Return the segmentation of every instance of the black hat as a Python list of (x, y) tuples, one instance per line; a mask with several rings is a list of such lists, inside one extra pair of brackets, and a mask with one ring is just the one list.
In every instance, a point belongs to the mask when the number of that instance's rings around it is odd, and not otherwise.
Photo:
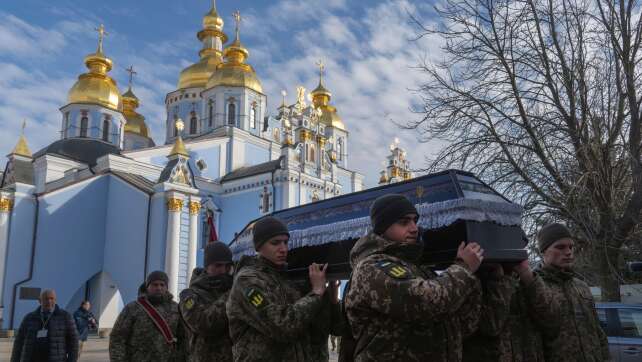
[(538, 242), (538, 246), (541, 253), (542, 253), (550, 246), (555, 242), (561, 239), (566, 238), (572, 238), (571, 234), (567, 227), (561, 224), (557, 223), (553, 223), (542, 227), (537, 236)]
[(152, 271), (147, 277), (145, 286), (148, 287), (151, 283), (155, 281), (159, 281), (159, 280), (164, 282), (169, 285), (169, 279), (166, 273), (162, 271)]
[(285, 235), (290, 236), (289, 232), (285, 224), (281, 221), (274, 217), (268, 216), (259, 220), (254, 224), (253, 231), (253, 241), (256, 251), (266, 242), (270, 239), (278, 235)]
[(374, 201), (370, 209), (370, 217), (374, 233), (381, 236), (389, 227), (400, 219), (409, 214), (418, 214), (418, 213), (414, 205), (406, 196), (399, 194), (388, 194), (379, 197)]
[(229, 247), (223, 242), (218, 241), (216, 242), (210, 243), (205, 247), (204, 252), (204, 268), (211, 264), (218, 262), (228, 263), (232, 263), (232, 253)]

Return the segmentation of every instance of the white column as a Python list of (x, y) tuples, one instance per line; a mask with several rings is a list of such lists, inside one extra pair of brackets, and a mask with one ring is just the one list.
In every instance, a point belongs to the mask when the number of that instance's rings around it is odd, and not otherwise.
[(200, 209), (201, 209), (200, 199), (196, 197), (190, 197), (189, 208), (190, 215), (189, 224), (189, 235), (188, 254), (187, 271), (188, 283), (191, 278), (191, 274), (196, 266), (196, 261), (198, 245), (198, 226)]
[(6, 256), (8, 244), (9, 233), (10, 217), (13, 207), (13, 200), (5, 197), (0, 197), (0, 306), (2, 306), (5, 276), (6, 262)]
[(180, 238), (180, 226), (181, 212), (183, 204), (183, 200), (174, 196), (167, 198), (168, 216), (168, 220), (166, 242), (166, 248), (165, 271), (169, 278), (169, 292), (173, 294), (174, 298), (178, 298), (179, 253), (180, 249), (179, 236)]

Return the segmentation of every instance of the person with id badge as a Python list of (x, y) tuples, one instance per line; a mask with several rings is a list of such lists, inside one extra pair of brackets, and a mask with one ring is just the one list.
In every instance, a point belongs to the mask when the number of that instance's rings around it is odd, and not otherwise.
[(52, 290), (44, 290), (40, 297), (40, 306), (34, 311), (26, 315), (21, 324), (15, 339), (12, 353), (11, 362), (76, 362), (78, 357), (78, 338), (74, 320), (71, 315), (56, 304), (56, 293)]

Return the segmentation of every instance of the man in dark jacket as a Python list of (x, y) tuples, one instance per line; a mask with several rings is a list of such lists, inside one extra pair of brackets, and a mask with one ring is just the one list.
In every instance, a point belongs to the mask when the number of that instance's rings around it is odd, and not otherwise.
[(25, 316), (21, 324), (15, 339), (12, 353), (11, 362), (75, 362), (78, 357), (78, 338), (75, 324), (71, 315), (57, 306), (56, 301), (56, 293), (52, 290), (44, 290), (40, 297), (40, 307)]
[(439, 276), (418, 263), (424, 248), (418, 237), (418, 211), (404, 195), (390, 194), (375, 199), (370, 213), (373, 231), (356, 242), (350, 254), (353, 271), (350, 289), (346, 292), (345, 307), (356, 345), (353, 355), (355, 361), (440, 361), (454, 362), (461, 361), (463, 338), (473, 333), (476, 328), (481, 304), (481, 284), (473, 274), (478, 268), (483, 258), (483, 251), (477, 243), (461, 244), (458, 249), (456, 261)]
[(228, 246), (221, 242), (214, 242), (206, 246), (204, 252), (204, 268), (197, 268), (193, 271), (189, 288), (182, 291), (180, 295), (179, 311), (185, 324), (189, 342), (189, 362), (232, 361), (232, 343), (229, 336), (227, 319), (225, 306), (232, 284), (231, 268), (233, 263), (232, 254)]
[(546, 284), (552, 291), (555, 299), (559, 300), (561, 308), (559, 333), (554, 337), (546, 338), (544, 342), (544, 352), (546, 361), (601, 362), (610, 360), (607, 338), (600, 325), (592, 295), (587, 284), (576, 276), (573, 270), (575, 244), (570, 232), (564, 225), (555, 223), (543, 227), (538, 234), (538, 246), (543, 256), (543, 267), (538, 273)]
[[(265, 217), (253, 225), (253, 239), (255, 248), (259, 255), (255, 258), (250, 257), (242, 259), (239, 263), (233, 286), (226, 307), (233, 347), (234, 361), (263, 361), (314, 362), (319, 350), (310, 333), (312, 327), (320, 323), (321, 312), (330, 298), (324, 298), (326, 287), (325, 267), (313, 263), (309, 268), (311, 291), (304, 295), (286, 279), (288, 230), (282, 222), (272, 217)], [(324, 346), (327, 350), (327, 334)]]
[(83, 349), (84, 343), (88, 338), (89, 330), (97, 327), (96, 321), (94, 315), (90, 311), (91, 305), (89, 301), (85, 300), (81, 304), (79, 308), (75, 311), (73, 315), (77, 329), (79, 337), (79, 347), (78, 358), (80, 358)]

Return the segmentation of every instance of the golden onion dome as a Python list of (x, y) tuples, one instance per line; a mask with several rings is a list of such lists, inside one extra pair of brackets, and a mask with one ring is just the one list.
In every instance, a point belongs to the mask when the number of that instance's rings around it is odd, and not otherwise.
[(203, 58), (198, 62), (189, 66), (183, 70), (181, 72), (179, 77), (178, 88), (181, 89), (193, 87), (204, 87), (221, 62), (221, 57), (209, 56)]
[(325, 88), (323, 84), (322, 74), (320, 71), (320, 77), (318, 86), (311, 92), (312, 100), (314, 107), (321, 109), (322, 113), (320, 119), (321, 122), (327, 126), (336, 128), (345, 131), (346, 129), (345, 125), (337, 112), (336, 108), (330, 105), (329, 103), (331, 99), (331, 92)]
[(89, 55), (84, 60), (89, 72), (80, 75), (77, 80), (68, 93), (68, 103), (80, 103), (97, 104), (118, 111), (122, 111), (121, 95), (114, 80), (107, 74), (112, 68), (112, 61), (104, 55), (100, 49), (97, 52)]
[(130, 86), (127, 92), (122, 95), (123, 109), (123, 114), (126, 120), (125, 131), (126, 132), (137, 134), (144, 137), (149, 138), (149, 130), (145, 122), (145, 117), (135, 111), (139, 105), (139, 101), (132, 91)]
[(197, 38), (203, 43), (203, 47), (199, 52), (200, 60), (182, 70), (179, 77), (178, 88), (182, 89), (194, 87), (204, 87), (211, 76), (218, 66), (222, 61), (222, 53), (219, 46), (227, 41), (227, 36), (222, 32), (224, 21), (217, 13), (215, 1), (213, 0), (211, 10), (203, 17), (203, 29), (197, 33)]
[(218, 86), (226, 86), (243, 87), (248, 88), (260, 93), (263, 93), (262, 85), (257, 76), (255, 71), (251, 65), (244, 63), (249, 56), (249, 51), (240, 43), (239, 30), (240, 15), (237, 11), (234, 15), (237, 22), (235, 39), (232, 44), (225, 48), (224, 53), (225, 62), (220, 64), (207, 83), (206, 88), (210, 88)]

